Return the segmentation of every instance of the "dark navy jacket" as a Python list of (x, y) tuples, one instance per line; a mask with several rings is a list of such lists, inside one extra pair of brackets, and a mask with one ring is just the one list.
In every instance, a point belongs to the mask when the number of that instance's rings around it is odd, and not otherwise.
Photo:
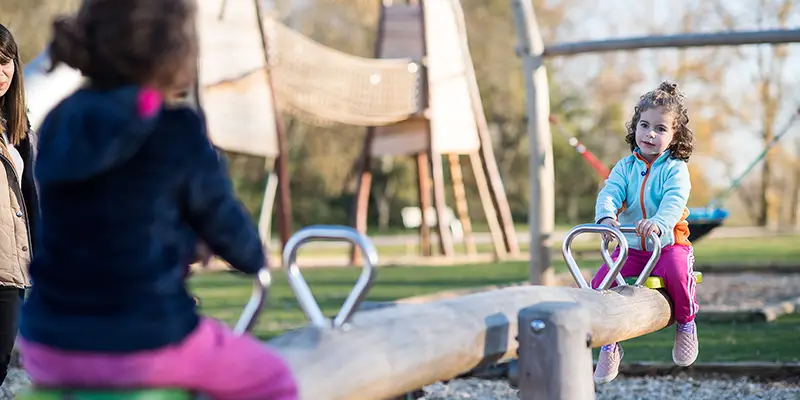
[(217, 153), (207, 137), (203, 120), (196, 112), (186, 108), (162, 109), (154, 118), (143, 119), (137, 115), (137, 87), (127, 87), (108, 91), (82, 89), (64, 100), (47, 117), (40, 128), (35, 175), (39, 188), (41, 217), (34, 243), (34, 256), (30, 269), (33, 285), (21, 319), (21, 335), (28, 340), (59, 349), (113, 353), (153, 349), (181, 341), (197, 326), (199, 320), (194, 301), (185, 288), (184, 275), (187, 262), (193, 258), (197, 237), (202, 238), (214, 252), (240, 271), (254, 273), (265, 264), (264, 251), (255, 225), (235, 195), (229, 178)]

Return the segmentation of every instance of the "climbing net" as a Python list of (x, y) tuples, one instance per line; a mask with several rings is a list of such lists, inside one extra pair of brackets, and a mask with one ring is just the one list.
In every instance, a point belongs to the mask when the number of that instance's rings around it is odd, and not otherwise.
[(318, 43), (271, 18), (266, 18), (265, 27), (269, 52), (269, 69), (279, 109), (301, 119), (320, 125), (338, 123), (361, 126), (381, 126), (405, 120), (421, 110), (421, 76), (420, 65), (412, 59), (370, 59), (344, 53)]

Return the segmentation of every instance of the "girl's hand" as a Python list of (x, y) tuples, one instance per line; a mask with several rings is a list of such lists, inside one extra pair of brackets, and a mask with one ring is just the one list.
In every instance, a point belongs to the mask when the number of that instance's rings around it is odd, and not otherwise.
[(195, 252), (197, 260), (203, 268), (208, 267), (209, 262), (213, 255), (209, 247), (202, 241), (198, 241), (196, 245), (196, 250)]
[[(604, 225), (613, 228), (617, 228), (617, 230), (620, 226), (620, 225), (618, 221), (612, 218), (608, 217), (606, 217), (599, 222), (600, 225)], [(603, 237), (605, 241), (610, 242), (616, 238), (612, 235), (604, 232)]]
[(644, 219), (637, 221), (636, 226), (636, 231), (637, 235), (641, 237), (646, 238), (650, 236), (654, 233), (657, 233), (660, 237), (661, 233), (657, 226), (652, 220)]

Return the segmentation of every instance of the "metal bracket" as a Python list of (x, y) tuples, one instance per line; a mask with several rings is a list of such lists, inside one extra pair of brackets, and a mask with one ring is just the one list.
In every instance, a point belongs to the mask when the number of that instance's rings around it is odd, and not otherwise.
[(568, 232), (562, 244), (562, 255), (573, 278), (580, 288), (587, 289), (592, 289), (586, 281), (581, 272), (579, 267), (572, 254), (571, 244), (576, 237), (584, 233), (591, 233), (610, 234), (617, 238), (620, 249), (620, 253), (617, 261), (608, 264), (610, 271), (599, 288), (597, 290), (605, 290), (609, 288), (611, 284), (611, 279), (618, 274), (627, 257), (628, 251), (628, 244), (626, 239), (620, 230), (603, 225), (597, 224), (583, 224), (574, 227)]
[[(348, 322), (366, 296), (374, 281), (376, 274), (375, 266), (378, 262), (378, 253), (370, 239), (353, 228), (344, 226), (334, 226), (318, 225), (304, 228), (295, 233), (286, 243), (283, 254), (283, 264), (287, 271), (287, 275), (290, 286), (311, 324), (317, 327), (325, 329), (342, 327)], [(364, 266), (358, 279), (336, 316), (332, 321), (324, 316), (307, 283), (301, 273), (296, 261), (298, 249), (304, 244), (316, 240), (339, 241), (348, 242), (358, 247), (362, 253)]]
[[(581, 273), (579, 267), (572, 254), (571, 244), (576, 237), (584, 233), (593, 233), (610, 234), (616, 239), (619, 245), (619, 256), (615, 262), (608, 251), (609, 240), (601, 239), (601, 255), (609, 270), (597, 290), (608, 290), (614, 280), (620, 286), (626, 285), (625, 279), (621, 276), (620, 272), (628, 256), (629, 246), (623, 233), (635, 233), (635, 226), (623, 226), (618, 229), (598, 224), (583, 224), (574, 227), (567, 234), (562, 245), (562, 255), (573, 278), (580, 288), (591, 288)], [(661, 243), (659, 235), (654, 232), (649, 238), (653, 245), (652, 255), (635, 282), (633, 286), (642, 286), (650, 276), (661, 255)]]
[[(635, 281), (634, 286), (643, 286), (651, 274), (661, 255), (662, 246), (659, 235), (656, 233), (652, 233), (648, 238), (654, 247), (650, 258), (644, 268)], [(604, 260), (605, 261), (611, 260), (611, 256), (608, 252), (608, 242), (603, 239), (603, 243), (601, 247), (601, 253)], [(622, 226), (619, 228), (622, 233), (635, 233), (636, 229), (634, 226)], [(620, 273), (616, 275), (618, 285), (626, 285), (624, 277), (622, 277)]]
[(251, 330), (254, 326), (268, 296), (269, 288), (271, 285), (271, 275), (269, 269), (265, 267), (257, 272), (251, 296), (233, 330), (236, 335), (242, 335)]

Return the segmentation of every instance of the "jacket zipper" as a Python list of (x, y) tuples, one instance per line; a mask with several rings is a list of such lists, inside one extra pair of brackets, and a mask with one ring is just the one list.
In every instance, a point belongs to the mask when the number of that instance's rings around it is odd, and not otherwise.
[[(27, 209), (20, 187), (20, 183), (17, 177), (16, 171), (11, 161), (4, 155), (0, 153), (0, 158), (5, 163), (7, 168), (11, 168), (11, 174), (14, 180), (11, 186), (14, 193), (23, 212), (23, 215), (26, 226), (26, 233), (28, 244), (28, 253), (31, 260), (33, 252), (29, 221)], [(22, 269), (23, 285), (25, 285), (27, 280), (27, 272)]]
[[(643, 181), (640, 190), (640, 205), (643, 217), (641, 219), (647, 219), (647, 215), (645, 207), (645, 199), (644, 197), (645, 187), (651, 171), (651, 164), (642, 158), (640, 158), (645, 164), (647, 169), (646, 169)], [(647, 238), (641, 236), (641, 246), (642, 250), (647, 251), (646, 242)]]

